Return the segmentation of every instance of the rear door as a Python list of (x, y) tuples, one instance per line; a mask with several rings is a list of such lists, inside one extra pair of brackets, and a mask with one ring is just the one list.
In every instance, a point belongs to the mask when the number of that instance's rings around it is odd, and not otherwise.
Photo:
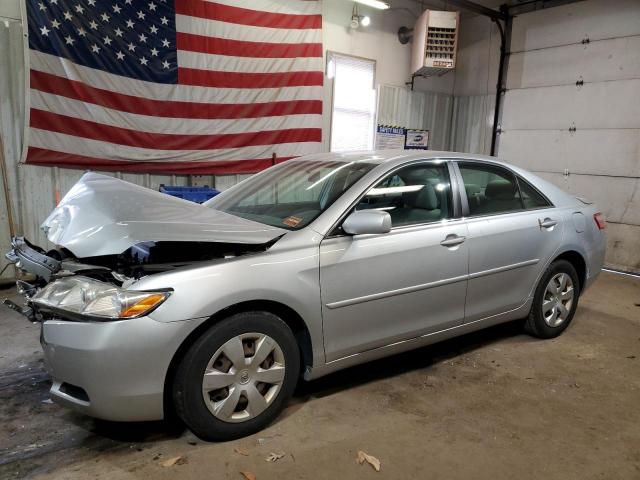
[(560, 216), (549, 200), (523, 179), (518, 177), (508, 169), (497, 165), (471, 161), (458, 163), (459, 177), (463, 183), (463, 202), (468, 230), (469, 266), (469, 277), (465, 311), (465, 322), (470, 322), (518, 308), (526, 301), (542, 270), (561, 245), (563, 224)]

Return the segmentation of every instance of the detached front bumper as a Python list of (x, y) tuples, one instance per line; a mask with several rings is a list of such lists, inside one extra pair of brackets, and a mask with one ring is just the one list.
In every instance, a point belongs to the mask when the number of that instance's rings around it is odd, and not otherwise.
[(172, 322), (158, 322), (146, 316), (128, 320), (101, 322), (84, 322), (61, 320), (48, 320), (43, 323), (41, 340), (45, 358), (45, 365), (53, 380), (53, 384), (50, 392), (53, 400), (93, 417), (115, 421), (135, 421), (158, 420), (164, 417), (163, 394), (166, 375), (173, 356), (189, 333), (205, 319), (196, 319)]

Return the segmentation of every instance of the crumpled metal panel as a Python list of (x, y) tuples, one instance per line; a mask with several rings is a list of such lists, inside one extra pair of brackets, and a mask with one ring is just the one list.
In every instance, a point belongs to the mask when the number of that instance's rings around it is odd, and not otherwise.
[(269, 226), (224, 213), (205, 206), (180, 199), (105, 175), (90, 172), (85, 174), (69, 191), (41, 226), (49, 241), (66, 248), (79, 258), (120, 253), (143, 241), (192, 241), (255, 244), (266, 243), (284, 234), (287, 230)]

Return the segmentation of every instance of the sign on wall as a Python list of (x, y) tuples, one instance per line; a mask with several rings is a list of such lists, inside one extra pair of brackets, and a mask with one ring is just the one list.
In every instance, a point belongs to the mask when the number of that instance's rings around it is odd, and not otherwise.
[(428, 149), (429, 131), (427, 130), (420, 130), (412, 129), (406, 131), (405, 149)]
[(429, 130), (407, 129), (403, 127), (394, 126), (378, 125), (376, 132), (375, 148), (380, 150), (387, 149), (428, 149)]
[(390, 149), (403, 149), (405, 144), (405, 129), (401, 127), (397, 127), (378, 125), (376, 135), (375, 148), (379, 150)]

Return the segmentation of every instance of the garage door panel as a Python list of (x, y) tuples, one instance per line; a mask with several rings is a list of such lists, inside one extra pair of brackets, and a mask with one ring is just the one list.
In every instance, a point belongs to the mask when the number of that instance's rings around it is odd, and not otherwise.
[(506, 92), (503, 119), (503, 129), (568, 129), (573, 122), (578, 129), (585, 128), (640, 128), (640, 79), (615, 81), (592, 84), (585, 84), (580, 90), (575, 86), (546, 87), (511, 90)]
[(584, 197), (596, 203), (609, 221), (640, 225), (640, 213), (639, 209), (640, 205), (636, 201), (634, 213), (633, 199), (637, 184), (637, 179), (620, 177), (606, 177), (602, 176), (596, 177), (588, 175), (569, 175), (568, 182), (568, 191), (574, 195)]
[(507, 91), (505, 95), (502, 123), (502, 128), (506, 130), (515, 129), (544, 129), (551, 130), (568, 129), (575, 116), (572, 111), (574, 101), (573, 94), (575, 87), (566, 86), (564, 87), (553, 87), (512, 90)]
[(505, 161), (529, 170), (561, 172), (566, 168), (566, 143), (567, 131), (551, 130), (514, 130), (501, 132), (499, 139), (499, 157)]
[(620, 177), (609, 177), (585, 175), (570, 175), (565, 177), (562, 173), (546, 172), (541, 172), (531, 167), (531, 171), (540, 177), (554, 184), (565, 191), (575, 196), (585, 198), (596, 203), (609, 221), (640, 225), (640, 203), (637, 179)]
[[(580, 42), (587, 35), (591, 41), (607, 38), (635, 35), (640, 34), (640, 13), (637, 0), (622, 0), (616, 1), (590, 0), (557, 7), (550, 10), (541, 10), (518, 16), (514, 19), (511, 46), (513, 52), (543, 48)], [(610, 34), (615, 28), (615, 35)]]
[(574, 84), (581, 77), (588, 83), (595, 82), (636, 79), (640, 78), (640, 36), (625, 38), (619, 38), (594, 42), (587, 45), (573, 45), (513, 54), (510, 59), (507, 77), (507, 89), (517, 88)]
[(640, 129), (612, 129), (610, 130), (577, 130), (574, 134), (564, 133), (567, 139), (565, 154), (566, 167), (571, 172), (618, 176), (630, 176), (635, 177), (640, 176)]
[(640, 129), (615, 130), (579, 130), (574, 133), (554, 130), (512, 130), (502, 132), (499, 138), (499, 156), (506, 161), (532, 170), (563, 173), (566, 168), (571, 173), (640, 177)]
[(605, 260), (607, 265), (611, 267), (640, 273), (640, 247), (639, 243), (640, 235), (640, 227), (632, 225), (609, 223), (606, 230), (607, 242), (607, 247)]

